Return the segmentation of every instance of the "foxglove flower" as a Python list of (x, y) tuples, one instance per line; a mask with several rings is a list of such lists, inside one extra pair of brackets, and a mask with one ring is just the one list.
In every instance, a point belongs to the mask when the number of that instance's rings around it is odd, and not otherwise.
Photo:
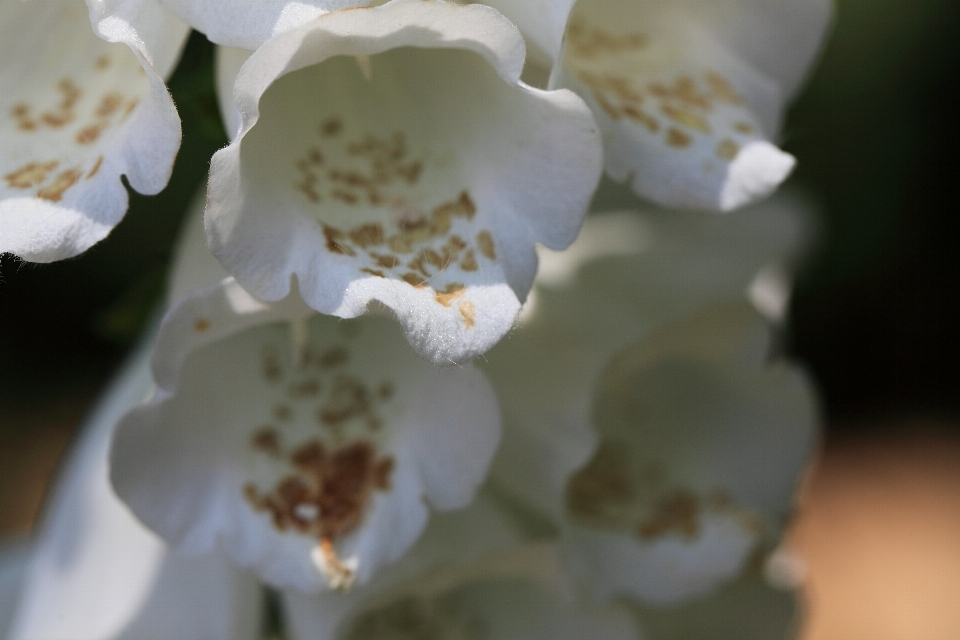
[[(518, 81), (524, 58), (524, 43), (516, 29), (491, 8), (414, 0), (394, 0), (382, 6), (329, 13), (271, 39), (247, 59), (235, 73), (221, 67), (220, 79), (234, 77), (235, 108), (225, 108), (228, 123), (241, 115), (233, 143), (213, 156), (205, 224), (211, 250), (241, 285), (259, 299), (273, 301), (286, 297), (294, 275), (305, 302), (319, 312), (348, 318), (363, 314), (374, 300), (393, 310), (415, 350), (434, 363), (462, 362), (488, 349), (510, 329), (536, 272), (535, 242), (560, 250), (574, 239), (601, 170), (599, 135), (589, 109), (573, 92), (535, 90)], [(221, 57), (223, 66), (239, 62), (236, 52)]]
[(499, 439), (499, 409), (492, 390), (481, 373), (470, 366), (453, 370), (438, 370), (411, 353), (389, 318), (371, 317), (348, 323), (314, 313), (295, 296), (274, 305), (260, 303), (229, 279), (220, 286), (187, 296), (168, 314), (157, 340), (153, 368), (160, 390), (152, 402), (129, 413), (119, 426), (112, 455), (112, 479), (118, 494), (147, 525), (180, 550), (197, 555), (219, 549), (237, 563), (253, 568), (269, 584), (312, 592), (367, 582), (379, 568), (397, 560), (421, 534), (431, 508), (443, 510), (467, 506), (485, 475)]
[[(484, 367), (499, 392), (505, 413), (504, 445), (492, 469), (494, 482), (560, 526), (570, 568), (600, 601), (621, 594), (662, 605), (705, 593), (720, 581), (737, 575), (757, 542), (777, 537), (797, 479), (812, 445), (816, 426), (814, 401), (804, 376), (788, 366), (766, 367), (769, 335), (756, 313), (745, 309), (747, 287), (762, 265), (791, 260), (790, 212), (775, 206), (776, 200), (757, 207), (767, 215), (747, 211), (722, 220), (681, 213), (666, 213), (658, 229), (654, 215), (600, 214), (591, 217), (570, 252), (544, 262), (543, 277), (532, 297), (533, 306), (509, 341), (490, 352)], [(716, 223), (733, 224), (741, 218), (740, 243), (724, 243), (724, 234), (707, 233)]]
[(6, 567), (0, 568), (2, 591), (10, 590), (9, 615), (0, 615), (0, 619), (10, 627), (0, 634), (6, 640), (171, 640), (253, 640), (257, 634), (262, 605), (258, 581), (216, 555), (198, 559), (171, 554), (159, 538), (141, 524), (115, 495), (108, 481), (107, 457), (112, 433), (122, 414), (151, 394), (153, 386), (148, 366), (150, 351), (142, 346), (112, 385), (85, 425), (50, 498), (36, 539), (30, 543), (21, 569), (8, 577)]
[(636, 193), (666, 206), (728, 211), (769, 194), (788, 176), (796, 161), (771, 143), (778, 134), (784, 105), (796, 90), (820, 44), (830, 17), (830, 0), (759, 0), (735, 1), (669, 0), (590, 0), (546, 2), (523, 0), (486, 0), (509, 16), (554, 64), (552, 85), (572, 88), (591, 105), (603, 132), (607, 173), (618, 182), (629, 181)]
[[(7, 1), (0, 3), (0, 44), (9, 49), (0, 73), (0, 253), (9, 252), (33, 262), (48, 262), (75, 256), (105, 237), (125, 214), (129, 198), (121, 174), (135, 190), (148, 194), (158, 193), (167, 183), (180, 142), (180, 121), (163, 79), (173, 71), (189, 29), (153, 0), (132, 1), (120, 12), (110, 13), (102, 2), (91, 2), (89, 16), (85, 5), (74, 0)], [(138, 31), (132, 23), (144, 25)]]

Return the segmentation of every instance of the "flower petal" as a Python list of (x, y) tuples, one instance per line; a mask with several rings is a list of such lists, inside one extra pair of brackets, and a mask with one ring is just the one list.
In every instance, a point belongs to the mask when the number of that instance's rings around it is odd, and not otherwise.
[(485, 0), (484, 4), (489, 5), (497, 9), (518, 26), (523, 33), (536, 48), (551, 61), (556, 61), (560, 58), (562, 41), (570, 14), (576, 0)]
[[(588, 109), (573, 93), (534, 90), (517, 81), (523, 62), (523, 43), (516, 29), (488, 6), (397, 0), (380, 7), (328, 14), (268, 42), (242, 65), (235, 87), (237, 110), (244, 115), (238, 139), (213, 157), (206, 222), (211, 249), (241, 285), (262, 300), (285, 298), (295, 274), (305, 301), (317, 311), (349, 319), (365, 312), (372, 300), (393, 309), (411, 345), (432, 363), (461, 362), (487, 350), (509, 330), (536, 272), (535, 242), (559, 249), (573, 241), (600, 171), (599, 137)], [(370, 56), (371, 79), (350, 56)]]
[(175, 638), (187, 640), (252, 639), (258, 626), (260, 590), (255, 581), (216, 558), (188, 559), (169, 554), (160, 540), (135, 519), (110, 489), (107, 477), (107, 454), (112, 431), (123, 412), (143, 399), (153, 389), (148, 370), (148, 351), (142, 347), (118, 378), (84, 427), (83, 435), (58, 482), (36, 542), (32, 546), (16, 615), (2, 616), (13, 621), (8, 640), (80, 639), (153, 640)]
[(765, 331), (754, 312), (743, 304), (711, 307), (680, 323), (666, 326), (616, 355), (600, 378), (594, 397), (592, 420), (601, 442), (593, 458), (568, 481), (566, 495), (568, 534), (564, 538), (572, 570), (601, 601), (623, 593), (653, 604), (669, 604), (709, 592), (718, 581), (738, 574), (752, 547), (767, 535), (776, 540), (817, 436), (817, 408), (810, 383), (800, 370), (781, 363), (766, 366), (761, 357)]
[[(639, 3), (626, 0), (580, 0), (574, 8), (567, 34), (560, 84), (576, 90), (591, 106), (605, 135), (606, 171), (615, 181), (629, 181), (636, 193), (663, 205), (720, 211), (730, 211), (769, 194), (788, 176), (796, 161), (768, 141), (777, 133), (786, 95), (782, 86), (742, 59), (712, 32), (710, 22), (701, 15), (700, 3)], [(725, 3), (731, 24), (747, 3)]]
[(131, 187), (142, 193), (155, 194), (167, 184), (180, 141), (179, 119), (162, 77), (172, 70), (189, 29), (149, 0), (139, 3), (139, 9), (152, 25), (147, 40), (124, 28), (122, 18), (114, 17), (97, 23), (95, 35), (83, 5), (65, 0), (39, 0), (28, 2), (4, 2), (0, 8), (0, 46), (8, 47), (7, 63), (0, 72), (0, 228), (0, 252), (11, 252), (29, 261), (47, 262), (75, 256), (105, 237), (124, 215), (129, 199), (119, 176), (125, 175)]
[(366, 581), (382, 566), (396, 561), (419, 536), (428, 516), (428, 504), (436, 509), (462, 508), (472, 499), (499, 441), (499, 412), (494, 394), (480, 372), (470, 367), (441, 371), (409, 352), (389, 318), (371, 317), (349, 323), (315, 314), (308, 319), (242, 328), (283, 316), (281, 304), (231, 318), (229, 280), (222, 288), (189, 296), (169, 314), (157, 342), (158, 358), (154, 364), (162, 392), (155, 401), (126, 415), (114, 442), (112, 476), (116, 490), (140, 518), (170, 542), (193, 554), (221, 547), (236, 563), (254, 568), (264, 581), (309, 592)]

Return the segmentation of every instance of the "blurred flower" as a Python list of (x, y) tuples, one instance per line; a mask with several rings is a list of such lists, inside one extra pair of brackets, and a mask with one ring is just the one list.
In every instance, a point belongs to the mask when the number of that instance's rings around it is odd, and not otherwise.
[(274, 301), (286, 296), (295, 275), (305, 302), (318, 311), (346, 318), (362, 315), (375, 300), (392, 309), (415, 351), (435, 363), (462, 362), (488, 349), (510, 329), (536, 273), (535, 242), (560, 250), (574, 239), (601, 170), (599, 137), (590, 111), (572, 92), (534, 90), (518, 81), (524, 58), (524, 43), (514, 27), (489, 7), (406, 0), (395, 0), (379, 7), (330, 13), (268, 41), (235, 71), (245, 54), (223, 52), (219, 77), (235, 80), (236, 110), (224, 109), (235, 142), (213, 156), (206, 221), (210, 248), (239, 283), (259, 299)]
[[(128, 5), (126, 11), (107, 16), (102, 2), (91, 2), (89, 16), (80, 2), (63, 0), (7, 1), (0, 3), (0, 45), (8, 49), (0, 74), (0, 110), (5, 116), (0, 126), (0, 253), (10, 252), (32, 262), (48, 262), (76, 256), (106, 236), (125, 214), (129, 198), (121, 176), (140, 193), (157, 194), (167, 183), (180, 142), (180, 121), (164, 82), (176, 63), (190, 29), (152, 0), (139, 0)], [(136, 31), (131, 22), (148, 25)]]
[(607, 172), (615, 181), (628, 181), (637, 194), (667, 206), (729, 211), (769, 194), (788, 176), (795, 160), (768, 142), (777, 136), (785, 103), (792, 96), (820, 45), (831, 14), (830, 0), (761, 0), (704, 2), (700, 0), (589, 0), (549, 2), (522, 0), (487, 0), (513, 20), (554, 65), (551, 85), (575, 89), (592, 107), (603, 132)]
[[(570, 568), (601, 601), (621, 593), (655, 604), (675, 603), (710, 591), (719, 581), (736, 576), (756, 544), (775, 542), (792, 500), (794, 485), (805, 465), (816, 437), (816, 408), (809, 382), (793, 367), (766, 364), (770, 352), (769, 331), (747, 305), (747, 286), (765, 263), (790, 263), (798, 238), (798, 209), (781, 197), (763, 205), (726, 220), (666, 212), (662, 218), (634, 213), (592, 215), (572, 249), (544, 262), (546, 280), (534, 289), (532, 310), (524, 313), (523, 327), (490, 353), (484, 367), (500, 395), (505, 414), (504, 444), (493, 466), (493, 481), (560, 527)], [(736, 234), (727, 226), (739, 218)]]

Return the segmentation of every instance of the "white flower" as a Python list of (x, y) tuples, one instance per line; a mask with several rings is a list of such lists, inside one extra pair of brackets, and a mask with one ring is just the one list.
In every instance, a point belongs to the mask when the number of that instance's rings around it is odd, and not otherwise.
[[(75, 256), (105, 237), (125, 214), (129, 197), (120, 175), (139, 193), (158, 193), (168, 181), (180, 141), (180, 120), (162, 79), (172, 71), (190, 29), (152, 0), (139, 0), (126, 6), (125, 11), (107, 17), (100, 3), (92, 2), (89, 17), (85, 5), (75, 0), (5, 0), (0, 3), (0, 47), (4, 48), (5, 63), (0, 70), (0, 251), (10, 252), (28, 261), (47, 262)], [(142, 22), (149, 27), (135, 32), (130, 22)]]
[(8, 640), (164, 640), (253, 640), (258, 633), (262, 592), (255, 579), (219, 557), (189, 558), (169, 553), (162, 541), (135, 519), (109, 486), (107, 460), (111, 434), (121, 415), (148, 395), (153, 387), (148, 367), (149, 350), (141, 347), (112, 385), (85, 425), (48, 503), (45, 516), (35, 540), (29, 546), (24, 566), (13, 576), (2, 576), (4, 599), (8, 588), (17, 590), (8, 616), (0, 613), (0, 618), (10, 625), (6, 633), (0, 627), (0, 636)]
[[(382, 6), (329, 13), (267, 42), (235, 72), (221, 68), (218, 77), (233, 78), (236, 110), (225, 108), (227, 121), (239, 120), (234, 142), (213, 156), (206, 223), (210, 248), (242, 286), (263, 301), (285, 298), (295, 275), (304, 300), (315, 310), (345, 318), (362, 315), (374, 300), (392, 309), (416, 351), (435, 363), (462, 362), (488, 349), (510, 329), (536, 272), (535, 242), (560, 250), (574, 239), (601, 170), (599, 135), (589, 110), (573, 92), (535, 90), (518, 81), (524, 58), (524, 43), (515, 28), (491, 8), (414, 0), (394, 0)], [(226, 51), (221, 66), (236, 65), (242, 57)]]
[(118, 428), (112, 455), (112, 479), (118, 494), (146, 524), (172, 544), (189, 553), (205, 553), (217, 548), (271, 584), (309, 592), (366, 583), (381, 566), (397, 561), (421, 533), (431, 508), (442, 510), (467, 506), (485, 475), (499, 440), (499, 409), (492, 390), (482, 374), (471, 366), (446, 370), (431, 366), (409, 350), (390, 318), (372, 316), (348, 323), (313, 313), (294, 294), (275, 306), (260, 303), (229, 279), (220, 286), (185, 297), (168, 315), (157, 339), (153, 368), (160, 391), (152, 402), (129, 413)]
[(821, 42), (831, 14), (830, 0), (584, 0), (549, 3), (524, 0), (487, 0), (510, 17), (555, 64), (551, 85), (572, 88), (591, 105), (603, 131), (607, 173), (617, 181), (629, 181), (636, 193), (666, 206), (728, 211), (769, 194), (788, 176), (796, 161), (770, 143), (778, 134), (784, 105), (797, 88)]
[[(547, 260), (521, 328), (489, 354), (483, 366), (501, 397), (505, 418), (504, 444), (493, 466), (493, 481), (561, 526), (570, 567), (599, 600), (624, 593), (648, 602), (668, 603), (706, 592), (720, 580), (737, 575), (748, 552), (762, 539), (775, 538), (791, 497), (793, 484), (808, 455), (816, 425), (814, 404), (807, 381), (793, 369), (765, 367), (770, 338), (759, 317), (745, 309), (747, 287), (764, 264), (790, 265), (799, 238), (796, 212), (781, 197), (725, 219), (673, 212), (592, 215), (571, 251)], [(604, 487), (623, 492), (611, 498), (603, 494)]]

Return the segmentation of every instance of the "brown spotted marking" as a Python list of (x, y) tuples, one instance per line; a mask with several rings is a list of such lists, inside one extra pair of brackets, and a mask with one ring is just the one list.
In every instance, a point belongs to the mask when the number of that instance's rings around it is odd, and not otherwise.
[(56, 169), (60, 165), (58, 161), (54, 160), (45, 163), (31, 162), (4, 176), (10, 188), (27, 189), (32, 188), (41, 184), (47, 180), (48, 174)]
[(75, 137), (76, 142), (81, 145), (88, 145), (97, 141), (102, 134), (110, 125), (109, 121), (102, 120), (87, 126), (78, 131)]
[(326, 240), (326, 247), (332, 253), (345, 255), (353, 257), (357, 253), (346, 244), (347, 236), (343, 231), (334, 227), (327, 225), (322, 225), (322, 230)]
[(367, 388), (361, 381), (349, 376), (338, 376), (334, 381), (332, 389), (317, 411), (317, 417), (322, 426), (329, 427), (339, 427), (352, 419), (368, 415), (372, 408), (370, 394)]
[(588, 59), (595, 58), (602, 55), (616, 55), (645, 48), (649, 45), (649, 38), (645, 33), (637, 32), (615, 35), (601, 29), (588, 25), (584, 19), (578, 17), (571, 20), (566, 37), (567, 46), (574, 55)]
[(751, 135), (755, 133), (754, 127), (748, 123), (744, 122), (738, 122), (734, 124), (734, 129), (738, 132), (745, 135)]
[(402, 275), (401, 279), (418, 289), (427, 287), (427, 281), (421, 276), (415, 273), (409, 272)]
[(76, 169), (68, 169), (58, 174), (51, 184), (38, 190), (36, 194), (39, 198), (54, 202), (60, 201), (66, 191), (77, 183), (83, 177), (83, 172)]
[(266, 381), (270, 382), (277, 382), (284, 377), (284, 373), (277, 355), (275, 351), (271, 349), (269, 350), (264, 350), (261, 356), (261, 374)]
[(688, 490), (680, 489), (658, 500), (653, 509), (651, 514), (638, 525), (637, 534), (643, 540), (647, 541), (673, 534), (689, 541), (698, 537), (701, 527), (700, 517), (701, 511), (700, 499), (694, 494)]
[(623, 106), (623, 112), (626, 116), (645, 127), (652, 133), (657, 133), (660, 128), (660, 124), (658, 120), (643, 110), (629, 105)]
[(104, 54), (95, 59), (94, 65), (95, 69), (99, 71), (103, 71), (110, 67), (111, 62), (111, 58), (108, 54)]
[(211, 324), (209, 320), (205, 318), (198, 318), (194, 323), (194, 330), (199, 333), (206, 332), (210, 328)]
[(251, 437), (251, 446), (254, 450), (268, 455), (272, 457), (278, 457), (281, 453), (280, 436), (276, 429), (271, 426), (264, 426), (257, 430)]
[(331, 137), (336, 135), (342, 131), (343, 127), (343, 122), (338, 118), (329, 118), (322, 123), (320, 127), (320, 132), (323, 137)]
[(261, 494), (253, 485), (246, 485), (243, 492), (255, 510), (268, 512), (276, 528), (282, 531), (292, 531), (332, 542), (354, 531), (361, 523), (374, 492), (388, 490), (394, 465), (394, 459), (388, 456), (378, 457), (374, 446), (368, 442), (358, 441), (330, 451), (320, 441), (310, 441), (298, 447), (288, 457), (296, 472), (278, 481), (270, 491)]
[(347, 350), (341, 347), (334, 347), (327, 350), (319, 356), (318, 363), (321, 369), (333, 369), (342, 366), (347, 363), (349, 356)]
[(692, 137), (676, 128), (672, 127), (667, 130), (665, 140), (667, 145), (680, 149), (688, 147), (692, 144)]
[(712, 91), (715, 98), (719, 101), (734, 105), (740, 105), (744, 104), (744, 100), (734, 88), (731, 83), (717, 72), (712, 71), (705, 73), (705, 78)]
[(387, 277), (385, 273), (381, 271), (365, 267), (360, 269), (361, 272), (378, 277), (383, 278)]
[(470, 248), (465, 254), (459, 265), (461, 269), (466, 272), (473, 272), (478, 270), (478, 265), (474, 251)]
[(711, 132), (711, 128), (706, 119), (694, 112), (687, 109), (667, 104), (661, 105), (661, 112), (679, 125), (708, 134)]

